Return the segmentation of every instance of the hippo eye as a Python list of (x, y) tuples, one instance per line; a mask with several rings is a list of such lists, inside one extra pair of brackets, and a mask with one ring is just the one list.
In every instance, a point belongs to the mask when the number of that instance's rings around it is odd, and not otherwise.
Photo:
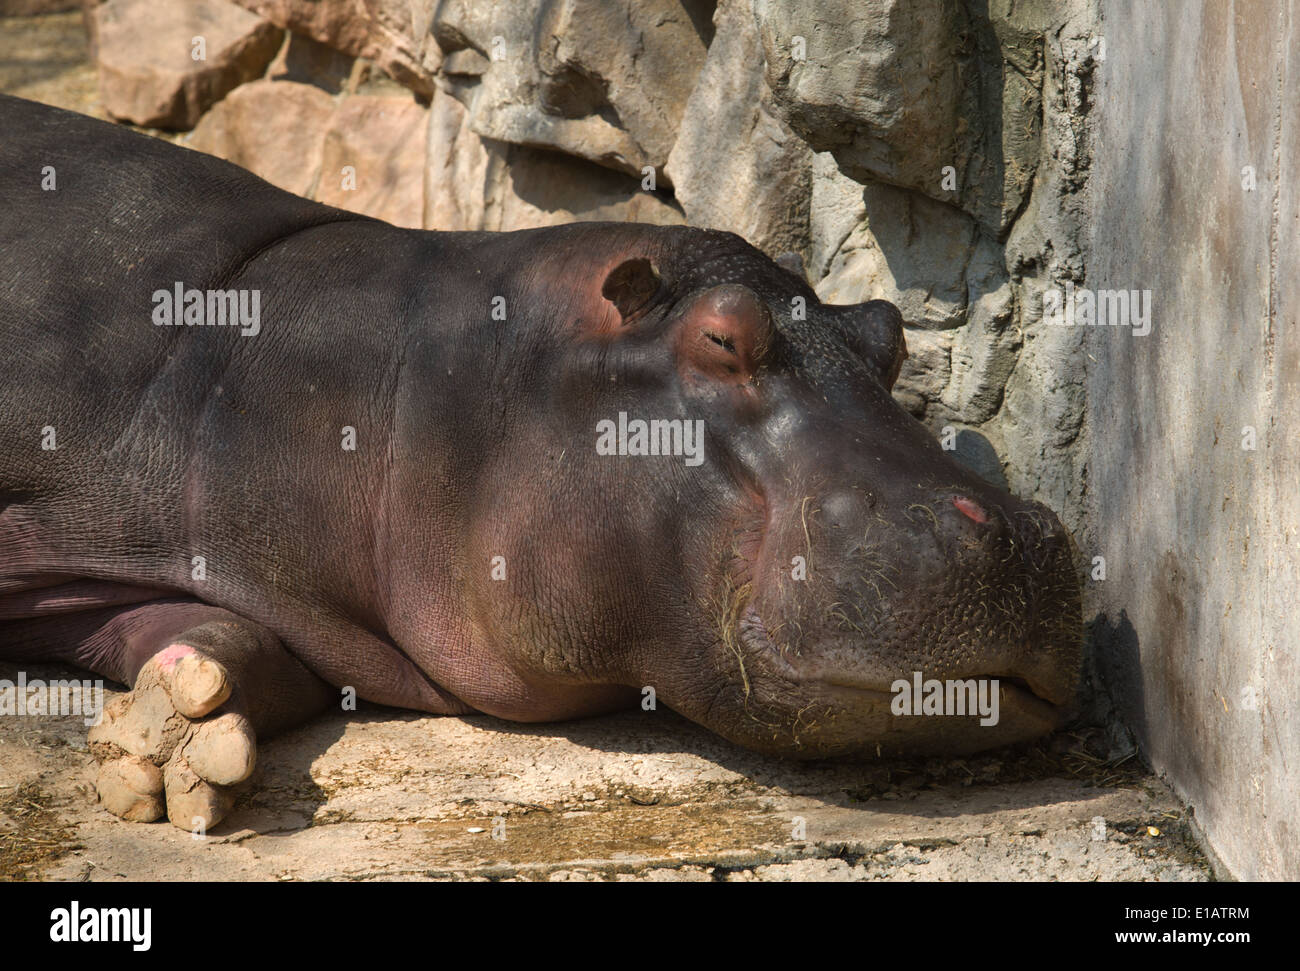
[(736, 350), (734, 342), (730, 339), (722, 335), (709, 331), (705, 331), (704, 334), (707, 338), (730, 353), (735, 354)]
[(680, 316), (674, 340), (681, 366), (692, 373), (706, 375), (729, 384), (742, 385), (751, 380), (766, 351), (771, 335), (772, 324), (770, 312), (754, 292), (739, 284), (722, 284), (693, 297)]

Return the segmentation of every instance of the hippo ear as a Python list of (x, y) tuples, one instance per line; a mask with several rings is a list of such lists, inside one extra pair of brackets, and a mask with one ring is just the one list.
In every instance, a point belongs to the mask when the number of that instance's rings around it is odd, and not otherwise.
[(683, 371), (707, 377), (726, 384), (748, 384), (771, 343), (774, 331), (771, 316), (766, 307), (753, 291), (741, 285), (728, 284), (713, 287), (695, 299), (682, 317), (677, 334), (676, 345), (679, 364)]
[(625, 322), (650, 305), (660, 288), (660, 278), (654, 266), (648, 259), (636, 258), (621, 263), (608, 274), (602, 286), (602, 295), (613, 304)]
[(833, 308), (838, 311), (838, 323), (851, 349), (858, 355), (887, 390), (892, 390), (907, 354), (901, 314), (896, 305), (884, 300), (875, 300), (860, 304)]

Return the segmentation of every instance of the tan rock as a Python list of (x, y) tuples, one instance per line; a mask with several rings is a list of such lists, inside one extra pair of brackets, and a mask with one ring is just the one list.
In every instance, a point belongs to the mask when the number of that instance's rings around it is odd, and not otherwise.
[(400, 98), (359, 95), (346, 98), (336, 110), (325, 133), (320, 179), (315, 198), (321, 202), (367, 215), (409, 228), (421, 228), (424, 211), (424, 169), (429, 111), (409, 97)]
[(324, 134), (335, 108), (334, 100), (318, 87), (294, 82), (262, 80), (239, 87), (206, 114), (187, 141), (190, 147), (224, 158), (249, 170), (277, 186), (303, 196), (309, 196), (314, 192), (321, 170)]
[(434, 77), (441, 61), (441, 53), (430, 32), (436, 0), (237, 0), (241, 5), (282, 28), (310, 38), (345, 54), (370, 60), (404, 86), (427, 96), (432, 94)]
[(105, 109), (113, 117), (146, 126), (182, 130), (192, 128), (205, 110), (239, 85), (259, 76), (277, 52), (283, 37), (281, 29), (225, 0), (198, 0), (161, 4), (147, 0), (110, 0), (94, 10), (100, 90)]
[(289, 33), (285, 42), (268, 69), (265, 76), (268, 80), (284, 80), (314, 85), (331, 94), (339, 94), (346, 88), (358, 59), (301, 34)]
[(970, 147), (959, 143), (963, 85), (971, 71), (954, 57), (960, 14), (959, 0), (885, 0), (865, 6), (855, 0), (756, 0), (768, 81), (789, 122), (819, 151), (833, 151), (847, 173), (859, 181), (879, 180), (937, 194), (942, 165), (961, 165), (959, 156)]
[(942, 396), (943, 404), (969, 424), (979, 424), (993, 417), (1001, 406), (1007, 382), (1016, 365), (1023, 342), (1020, 328), (1011, 325), (1014, 313), (1011, 285), (1004, 274), (1002, 249), (982, 238), (974, 252), (966, 272), (969, 306), (966, 325), (956, 332), (952, 353), (952, 378)]

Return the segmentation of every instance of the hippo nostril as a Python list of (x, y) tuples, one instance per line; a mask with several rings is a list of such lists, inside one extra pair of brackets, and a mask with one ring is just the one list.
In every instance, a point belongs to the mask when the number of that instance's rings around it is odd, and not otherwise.
[(952, 504), (962, 513), (977, 524), (985, 524), (989, 522), (989, 515), (980, 505), (973, 500), (963, 496), (952, 497)]

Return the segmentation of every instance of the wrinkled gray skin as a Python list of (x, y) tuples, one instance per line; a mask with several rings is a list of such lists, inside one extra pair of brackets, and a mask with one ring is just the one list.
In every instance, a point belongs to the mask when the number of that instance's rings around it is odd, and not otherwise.
[[(373, 702), (437, 713), (483, 712), (520, 721), (567, 719), (634, 705), (653, 687), (659, 702), (745, 746), (784, 756), (970, 751), (1030, 738), (1058, 725), (1079, 674), (1080, 601), (1068, 534), (1046, 508), (1011, 497), (959, 466), (889, 395), (905, 351), (898, 312), (888, 303), (824, 307), (804, 280), (726, 232), (591, 223), (507, 234), (414, 232), (303, 201), (221, 161), (64, 112), (0, 97), (0, 582), (0, 656), (21, 661), (65, 660), (136, 688), (91, 735), (105, 806), (129, 819), (218, 820), (229, 806), (229, 787), (251, 772), (255, 740), (339, 702), (344, 687)], [(982, 728), (973, 717), (892, 716), (890, 684), (919, 670), (927, 678), (1002, 678), (999, 724)], [(242, 337), (235, 327), (156, 326), (152, 294), (178, 281), (191, 288), (260, 290), (260, 334)], [(703, 420), (704, 459), (597, 454), (598, 421), (628, 418)], [(40, 188), (45, 165), (58, 173), (55, 192)], [(356, 450), (343, 448), (345, 426), (355, 429)]]

